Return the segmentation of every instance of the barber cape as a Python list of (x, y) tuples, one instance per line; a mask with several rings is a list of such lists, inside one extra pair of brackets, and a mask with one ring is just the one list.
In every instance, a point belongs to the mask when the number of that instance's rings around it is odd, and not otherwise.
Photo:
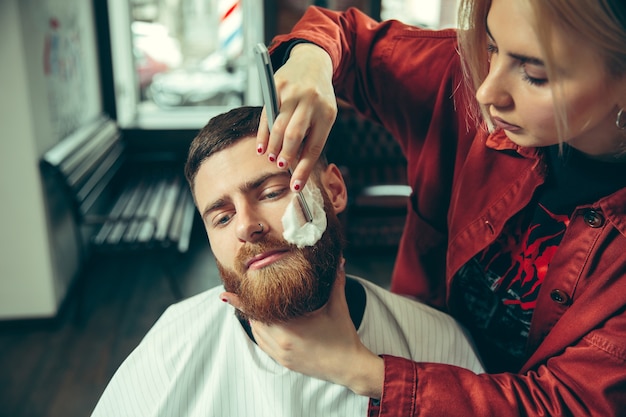
[[(169, 417), (282, 416), (286, 417), (329, 416), (366, 416), (369, 398), (355, 394), (347, 388), (291, 371), (279, 365), (267, 355), (250, 339), (229, 305), (218, 299), (223, 289), (221, 285), (172, 306), (167, 310), (116, 372), (97, 405), (91, 417)], [(466, 332), (449, 316), (428, 306), (389, 292), (363, 279), (355, 278), (364, 286), (366, 297), (365, 311), (357, 333), (363, 342), (372, 352), (409, 358), (415, 361), (453, 364), (480, 373), (484, 371)]]

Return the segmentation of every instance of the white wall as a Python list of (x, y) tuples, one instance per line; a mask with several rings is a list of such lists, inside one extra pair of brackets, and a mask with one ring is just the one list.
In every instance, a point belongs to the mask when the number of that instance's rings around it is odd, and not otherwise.
[(76, 269), (75, 244), (68, 224), (51, 226), (38, 165), (42, 154), (69, 133), (101, 112), (100, 88), (92, 8), (91, 3), (83, 0), (0, 0), (0, 133), (0, 250), (0, 320), (50, 317), (56, 314)]
[(37, 140), (34, 127), (37, 121), (35, 116), (27, 76), (28, 72), (17, 0), (0, 0), (0, 55), (2, 59), (0, 65), (0, 124), (2, 135), (0, 139), (0, 193), (2, 197), (0, 221), (0, 318), (16, 318), (53, 315), (57, 308), (47, 231), (38, 167)]

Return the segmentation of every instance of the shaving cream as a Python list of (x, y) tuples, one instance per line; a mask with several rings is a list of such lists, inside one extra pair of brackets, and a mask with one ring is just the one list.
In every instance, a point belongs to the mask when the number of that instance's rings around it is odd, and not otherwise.
[(307, 246), (311, 246), (318, 242), (326, 229), (327, 225), (327, 220), (321, 190), (309, 181), (305, 186), (301, 192), (309, 207), (312, 218), (312, 222), (307, 222), (302, 209), (298, 200), (298, 196), (294, 194), (292, 200), (288, 205), (282, 218), (282, 223), (284, 231), (283, 236), (287, 242), (296, 245), (299, 249)]

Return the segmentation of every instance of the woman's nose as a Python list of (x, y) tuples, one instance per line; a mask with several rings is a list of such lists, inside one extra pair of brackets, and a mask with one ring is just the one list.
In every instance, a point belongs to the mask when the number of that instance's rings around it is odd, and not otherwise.
[(476, 92), (476, 98), (479, 103), (485, 106), (493, 106), (497, 108), (506, 108), (512, 104), (512, 97), (509, 90), (511, 82), (506, 80), (506, 74), (498, 63), (492, 59), (490, 65), (489, 72), (487, 76)]

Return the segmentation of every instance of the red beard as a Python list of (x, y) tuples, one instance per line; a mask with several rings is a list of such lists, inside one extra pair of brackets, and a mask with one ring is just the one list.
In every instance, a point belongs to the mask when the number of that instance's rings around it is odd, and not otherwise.
[[(337, 273), (343, 244), (339, 222), (336, 216), (328, 215), (328, 226), (321, 239), (313, 246), (299, 249), (283, 240), (267, 236), (259, 243), (246, 243), (239, 251), (235, 259), (235, 270), (228, 269), (216, 262), (226, 290), (238, 295), (242, 304), (242, 311), (237, 312), (242, 318), (255, 320), (268, 324), (284, 322), (318, 309), (327, 302)], [(289, 252), (280, 260), (258, 270), (246, 270), (245, 264), (247, 260), (254, 256), (271, 250), (288, 248)]]

